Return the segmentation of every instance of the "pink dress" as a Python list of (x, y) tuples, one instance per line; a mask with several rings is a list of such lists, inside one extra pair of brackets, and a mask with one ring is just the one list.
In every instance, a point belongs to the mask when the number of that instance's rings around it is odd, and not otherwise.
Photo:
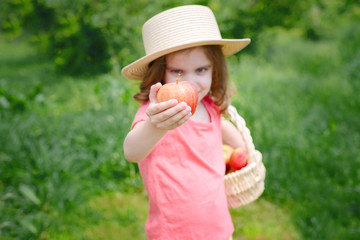
[[(220, 118), (217, 107), (210, 97), (204, 97), (203, 103), (209, 113), (210, 123), (198, 122), (189, 120), (181, 126), (173, 130), (168, 131), (164, 137), (159, 141), (153, 150), (144, 160), (139, 163), (140, 170), (146, 190), (149, 196), (149, 212), (146, 224), (146, 234), (150, 240), (197, 240), (201, 239), (212, 240), (225, 240), (231, 237), (234, 230), (226, 199), (223, 180), (225, 169), (223, 157)], [(132, 126), (148, 117), (145, 112), (150, 102), (140, 106)]]

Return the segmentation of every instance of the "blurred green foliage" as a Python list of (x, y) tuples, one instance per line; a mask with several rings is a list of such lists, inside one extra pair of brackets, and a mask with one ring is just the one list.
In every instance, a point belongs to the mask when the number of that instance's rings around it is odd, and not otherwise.
[[(341, 57), (342, 53), (339, 49), (344, 42), (342, 36), (339, 41), (321, 41), (315, 42), (306, 40), (296, 31), (284, 31), (284, 29), (273, 29), (262, 32), (259, 37), (263, 42), (262, 50), (255, 57), (243, 56), (232, 72), (240, 95), (232, 100), (245, 118), (252, 131), (255, 144), (262, 152), (267, 169), (266, 190), (264, 196), (283, 206), (287, 206), (291, 211), (304, 239), (357, 239), (360, 235), (358, 226), (360, 211), (359, 204), (360, 198), (358, 182), (359, 178), (360, 158), (357, 153), (360, 143), (360, 100), (357, 93), (360, 89), (359, 68), (350, 70), (354, 73), (350, 76), (348, 60)], [(356, 48), (354, 53), (347, 56), (357, 56), (360, 48)], [(353, 61), (359, 63), (356, 57), (351, 57)], [(359, 29), (355, 35), (360, 36)]]
[[(113, 189), (122, 190), (139, 186), (141, 182), (138, 177), (134, 177), (137, 167), (124, 159), (122, 151), (122, 139), (129, 127), (130, 120), (127, 116), (131, 115), (135, 110), (130, 91), (131, 87), (127, 88), (113, 77), (102, 75), (101, 79), (87, 80), (76, 79), (77, 85), (71, 80), (62, 79), (60, 86), (51, 81), (60, 79), (54, 77), (56, 73), (48, 73), (46, 77), (50, 78), (42, 90), (33, 101), (26, 100), (26, 109), (19, 111), (8, 108), (0, 109), (0, 211), (0, 238), (12, 237), (22, 239), (33, 239), (44, 238), (43, 234), (49, 232), (49, 227), (60, 226), (55, 228), (61, 232), (61, 227), (66, 216), (83, 203), (87, 201), (88, 196), (94, 193)], [(30, 75), (37, 76), (41, 82), (43, 78), (42, 71), (35, 71), (24, 64), (21, 69)], [(124, 185), (118, 186), (114, 185), (119, 181), (123, 181)], [(42, 68), (47, 66), (37, 62)], [(20, 96), (20, 92), (14, 91)]]
[[(53, 70), (53, 64), (42, 58), (30, 45), (22, 43), (9, 44), (0, 39), (0, 46), (3, 54), (0, 54), (0, 213), (0, 239), (34, 239), (45, 238), (50, 228), (61, 233), (65, 222), (72, 222), (66, 216), (87, 201), (90, 194), (115, 189), (123, 191), (140, 186), (141, 180), (136, 176), (137, 166), (125, 160), (122, 151), (122, 139), (128, 130), (131, 119), (129, 117), (137, 108), (132, 99), (133, 86), (125, 82), (120, 82), (117, 77), (111, 75), (89, 78), (72, 78), (56, 74)], [(121, 186), (115, 185), (120, 181), (125, 183)]]
[(0, 7), (0, 28), (3, 33), (13, 38), (21, 36), (28, 36), (36, 43), (38, 47), (46, 52), (55, 64), (58, 72), (73, 75), (106, 73), (119, 66), (123, 66), (144, 55), (141, 39), (141, 26), (148, 18), (161, 11), (169, 8), (185, 4), (199, 4), (206, 5), (212, 8), (217, 18), (224, 38), (236, 38), (251, 37), (253, 42), (248, 49), (256, 50), (258, 43), (258, 35), (263, 29), (279, 26), (287, 28), (299, 28), (310, 39), (316, 40), (329, 38), (333, 37), (333, 30), (339, 23), (333, 19), (340, 19), (350, 13), (360, 3), (350, 0), (313, 0), (289, 2), (285, 0), (246, 0), (242, 1), (232, 0), (224, 2), (213, 0), (164, 1), (160, 0), (149, 1), (145, 0), (102, 0), (98, 1), (86, 0), (2, 0)]

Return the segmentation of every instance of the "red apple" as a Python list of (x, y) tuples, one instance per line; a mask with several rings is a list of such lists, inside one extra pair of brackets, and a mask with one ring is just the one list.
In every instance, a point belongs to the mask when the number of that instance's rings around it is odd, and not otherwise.
[(191, 107), (191, 113), (194, 114), (198, 103), (198, 93), (196, 88), (191, 82), (185, 81), (180, 81), (179, 83), (178, 79), (173, 83), (169, 83), (165, 84), (158, 90), (157, 95), (157, 100), (158, 102), (162, 102), (167, 101), (171, 99), (177, 99), (178, 102), (184, 102), (189, 106)]
[(228, 172), (230, 169), (230, 158), (234, 150), (230, 145), (224, 144), (223, 145), (223, 156), (226, 168), (226, 172)]
[(233, 152), (230, 158), (230, 168), (235, 171), (240, 169), (244, 167), (248, 164), (248, 154), (246, 149), (242, 148), (236, 148)]

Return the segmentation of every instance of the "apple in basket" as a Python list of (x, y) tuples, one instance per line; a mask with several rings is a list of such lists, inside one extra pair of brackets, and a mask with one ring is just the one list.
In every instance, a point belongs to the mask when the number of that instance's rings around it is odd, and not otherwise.
[(176, 82), (164, 84), (158, 91), (157, 94), (157, 100), (158, 102), (162, 102), (167, 101), (171, 99), (177, 99), (178, 102), (184, 102), (189, 106), (191, 107), (191, 113), (194, 114), (198, 103), (198, 93), (196, 88), (191, 82), (185, 81), (180, 81), (179, 83), (179, 76), (178, 74), (176, 81)]
[(236, 171), (239, 170), (244, 167), (248, 164), (248, 154), (247, 149), (239, 147), (234, 150), (231, 155), (229, 164), (232, 171)]
[(223, 156), (226, 167), (226, 171), (227, 173), (230, 169), (230, 158), (234, 150), (230, 145), (224, 144), (223, 145)]

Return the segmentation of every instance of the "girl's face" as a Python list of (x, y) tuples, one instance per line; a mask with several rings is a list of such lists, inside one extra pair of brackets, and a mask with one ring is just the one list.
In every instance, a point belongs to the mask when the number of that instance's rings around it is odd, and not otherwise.
[(180, 81), (188, 81), (194, 84), (198, 92), (199, 96), (199, 103), (209, 92), (211, 87), (212, 81), (212, 64), (205, 54), (202, 47), (193, 48), (184, 50), (169, 54), (166, 57), (165, 83), (175, 82), (178, 74), (181, 74)]

